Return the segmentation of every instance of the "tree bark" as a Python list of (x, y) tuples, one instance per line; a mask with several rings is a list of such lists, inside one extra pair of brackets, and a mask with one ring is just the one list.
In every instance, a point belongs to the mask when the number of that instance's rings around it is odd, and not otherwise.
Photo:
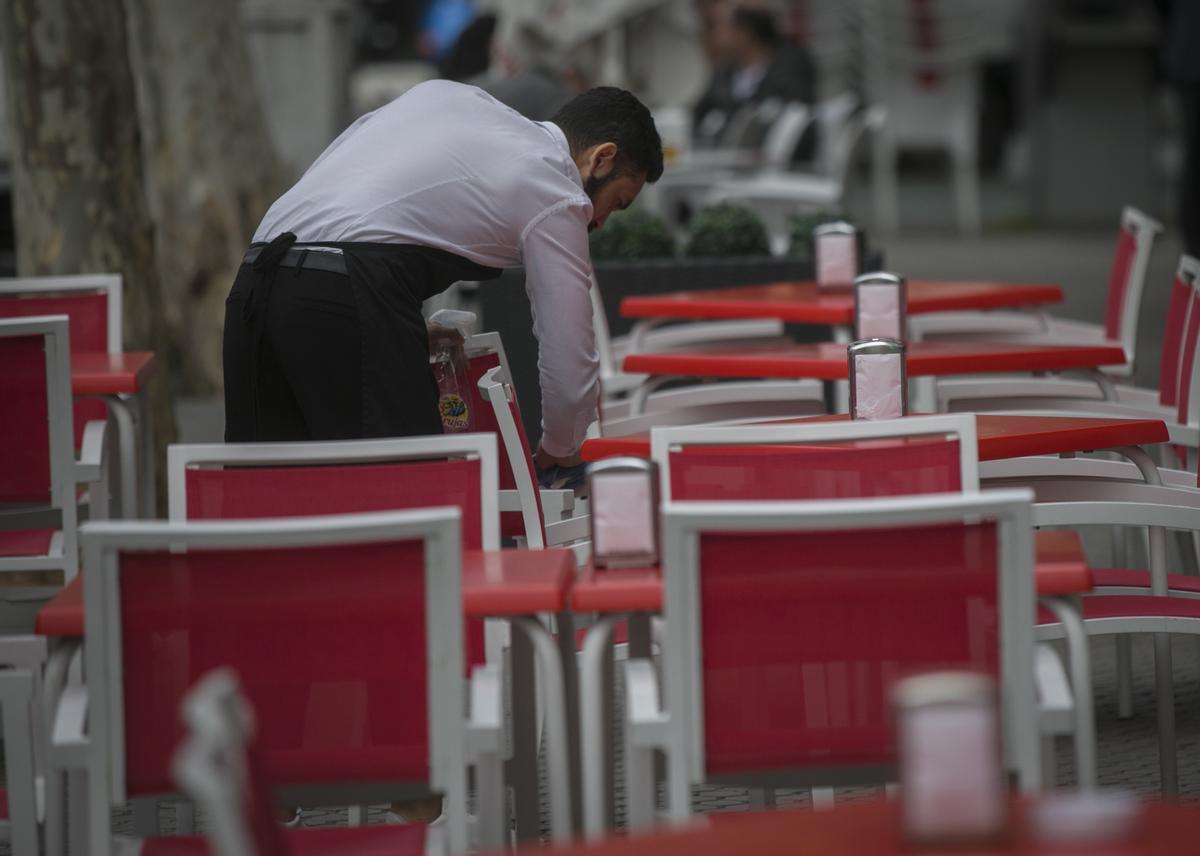
[(154, 351), (160, 360), (159, 375), (150, 389), (159, 451), (175, 436), (175, 422), (167, 380), (168, 332), (164, 320), (152, 225), (143, 184), (143, 150), (126, 34), (126, 22), (122, 0), (5, 0), (0, 6), (0, 28), (11, 129), (11, 155), (18, 266), (21, 276), (92, 272), (120, 272), (124, 281), (124, 349)]
[(172, 362), (178, 369), (182, 389), (191, 393), (210, 393), (222, 388), (221, 344), (225, 298), (255, 226), (282, 187), (283, 177), (259, 103), (240, 22), (238, 0), (125, 0), (144, 146), (147, 195), (154, 220), (166, 321), (178, 352)]

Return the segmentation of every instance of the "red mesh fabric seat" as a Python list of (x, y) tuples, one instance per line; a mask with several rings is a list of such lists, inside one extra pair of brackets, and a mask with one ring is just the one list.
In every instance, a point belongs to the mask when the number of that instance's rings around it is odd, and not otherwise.
[(12, 557), (46, 555), (50, 551), (54, 530), (44, 529), (29, 530), (0, 531), (0, 557)]
[(671, 497), (676, 500), (711, 500), (826, 499), (945, 492), (957, 492), (962, 486), (958, 440), (918, 438), (907, 440), (882, 440), (840, 444), (830, 443), (801, 446), (686, 447), (670, 454)]
[(814, 766), (825, 767), (887, 764), (894, 758), (890, 689), (895, 680), (915, 672), (947, 668), (997, 673), (997, 588), (993, 526), (858, 531), (852, 539), (839, 531), (792, 534), (707, 534), (701, 537), (700, 613), (703, 624), (702, 667), (704, 688), (705, 756), (709, 775)]
[[(1092, 570), (1095, 587), (1111, 587), (1150, 588), (1150, 574), (1146, 570), (1101, 568)], [(1168, 574), (1168, 588), (1174, 591), (1200, 594), (1200, 577), (1181, 574)]]
[[(428, 774), (423, 563), (420, 541), (400, 545), (307, 547), (303, 549), (205, 552), (189, 555), (129, 553), (122, 556), (120, 599), (125, 733), (135, 738), (126, 742), (126, 785), (129, 796), (171, 792), (173, 784), (167, 762), (184, 733), (177, 712), (184, 691), (204, 674), (223, 665), (235, 668), (257, 715), (261, 746), (270, 779), (278, 783), (425, 780)], [(329, 577), (339, 579), (337, 606), (331, 606)]]
[[(65, 315), (69, 318), (71, 353), (104, 353), (109, 351), (108, 330), (108, 299), (106, 293), (100, 291), (89, 293), (49, 293), (33, 292), (16, 295), (6, 294), (0, 295), (0, 318)], [(79, 446), (84, 428), (90, 420), (107, 420), (107, 409), (104, 402), (90, 399), (78, 399), (74, 405), (75, 446)]]
[[(482, 550), (482, 504), (479, 460), (446, 460), (414, 461), (403, 460), (349, 465), (276, 465), (262, 466), (188, 467), (185, 471), (187, 520), (274, 518), (397, 510), (450, 505), (462, 510), (463, 549)], [(485, 661), (483, 621), (467, 621), (467, 645), (471, 665)]]

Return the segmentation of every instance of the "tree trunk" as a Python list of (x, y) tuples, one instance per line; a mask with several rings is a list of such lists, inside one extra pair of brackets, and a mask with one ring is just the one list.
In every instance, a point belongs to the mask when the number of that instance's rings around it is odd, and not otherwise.
[(184, 392), (211, 393), (222, 387), (221, 346), (224, 300), (251, 235), (268, 206), (282, 188), (283, 178), (259, 103), (239, 17), (240, 0), (125, 0), (146, 161), (146, 187), (153, 217), (167, 324), (178, 352), (173, 360)]
[(166, 358), (169, 339), (164, 319), (154, 244), (154, 231), (144, 192), (142, 143), (126, 34), (126, 20), (121, 0), (8, 0), (0, 6), (0, 27), (11, 128), (11, 154), (18, 268), (22, 276), (115, 271), (124, 275), (124, 349), (154, 351), (160, 359), (159, 373), (151, 391), (159, 451), (175, 436)]

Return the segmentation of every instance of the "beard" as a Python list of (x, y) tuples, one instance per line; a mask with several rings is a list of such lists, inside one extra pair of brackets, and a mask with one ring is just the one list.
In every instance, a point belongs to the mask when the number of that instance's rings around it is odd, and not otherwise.
[[(585, 193), (594, 205), (596, 193), (612, 180), (616, 177), (611, 173), (602, 180), (592, 175), (584, 181), (584, 189)], [(593, 231), (597, 228), (598, 224), (593, 220), (588, 226), (589, 233)]]

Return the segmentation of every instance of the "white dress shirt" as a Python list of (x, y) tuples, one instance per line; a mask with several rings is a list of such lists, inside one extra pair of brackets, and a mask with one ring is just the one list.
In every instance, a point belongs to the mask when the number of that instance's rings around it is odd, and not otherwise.
[(488, 267), (525, 267), (535, 335), (539, 343), (538, 363), (543, 401), (542, 445), (551, 456), (563, 457), (577, 452), (596, 413), (598, 370), (589, 292), (592, 269), (587, 233), (594, 211), (562, 131), (553, 123), (530, 121), (477, 88), (447, 81), (430, 81), (418, 85), (393, 102), (358, 119), (321, 154), (298, 182), (269, 208), (253, 239), (266, 242), (286, 231), (296, 233), (298, 243), (375, 242), (420, 245), (448, 251)]

